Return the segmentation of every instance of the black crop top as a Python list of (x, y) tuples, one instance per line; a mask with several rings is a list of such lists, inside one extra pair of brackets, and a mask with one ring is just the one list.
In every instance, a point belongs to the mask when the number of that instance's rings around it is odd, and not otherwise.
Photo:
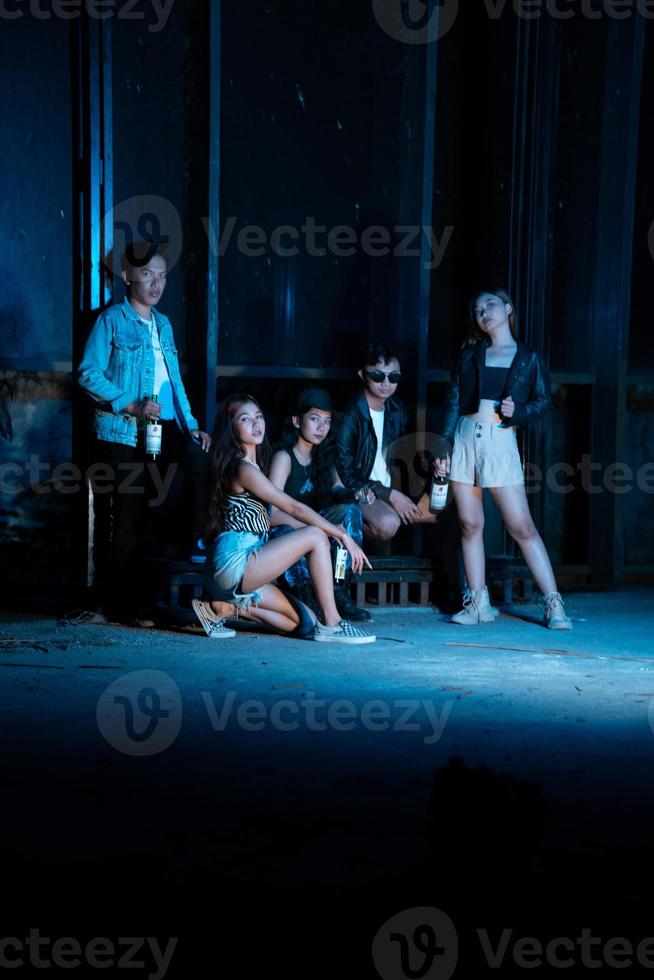
[(291, 461), (291, 471), (284, 488), (284, 492), (296, 500), (316, 509), (315, 489), (311, 475), (311, 465), (305, 466), (299, 462), (292, 449), (285, 449)]
[(480, 393), (480, 399), (485, 399), (495, 401), (501, 401), (509, 368), (493, 367), (485, 366), (483, 374), (483, 381)]

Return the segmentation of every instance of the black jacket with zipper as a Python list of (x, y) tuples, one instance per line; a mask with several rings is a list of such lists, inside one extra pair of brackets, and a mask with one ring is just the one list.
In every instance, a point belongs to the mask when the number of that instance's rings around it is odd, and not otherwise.
[[(343, 419), (336, 437), (338, 473), (344, 485), (356, 491), (365, 486), (370, 487), (378, 498), (388, 502), (392, 488), (383, 486), (382, 482), (369, 480), (374, 463), (377, 450), (377, 439), (365, 394), (362, 391), (350, 406)], [(390, 444), (405, 433), (407, 421), (407, 414), (403, 403), (391, 396), (385, 403), (382, 449), (384, 453)]]
[[(552, 409), (548, 372), (540, 356), (518, 340), (517, 350), (507, 375), (501, 398), (511, 396), (515, 404), (514, 416), (503, 420), (506, 426), (524, 426), (542, 417)], [(452, 373), (450, 386), (443, 410), (442, 435), (451, 445), (458, 420), (462, 416), (472, 415), (478, 412), (484, 377), (485, 353), (489, 344), (484, 340), (462, 348)]]

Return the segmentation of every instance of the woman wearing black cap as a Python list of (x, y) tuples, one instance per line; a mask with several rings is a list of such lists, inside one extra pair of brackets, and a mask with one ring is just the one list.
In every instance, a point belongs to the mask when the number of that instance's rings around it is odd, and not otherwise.
[[(361, 509), (353, 493), (344, 487), (336, 470), (335, 447), (331, 431), (333, 412), (331, 396), (324, 389), (312, 388), (300, 393), (292, 416), (287, 420), (285, 432), (279, 449), (272, 458), (270, 481), (291, 497), (307, 505), (333, 524), (341, 525), (355, 542), (361, 547), (363, 536), (363, 519)], [(300, 599), (315, 609), (316, 605), (306, 558), (302, 557), (283, 574), (287, 588)], [(348, 593), (352, 574), (352, 563), (348, 553), (345, 564), (344, 579), (333, 590), (338, 611), (349, 621), (368, 621), (371, 617), (367, 611), (356, 606)], [(277, 537), (303, 526), (285, 513), (273, 512), (271, 537)], [(336, 564), (337, 546), (332, 542), (332, 563)]]

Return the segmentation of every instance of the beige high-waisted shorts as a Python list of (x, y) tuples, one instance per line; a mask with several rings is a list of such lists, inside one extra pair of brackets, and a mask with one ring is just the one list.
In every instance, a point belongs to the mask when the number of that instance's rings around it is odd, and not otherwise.
[(476, 422), (461, 416), (455, 431), (451, 463), (450, 479), (457, 482), (482, 487), (494, 487), (524, 485), (524, 472), (517, 445), (515, 427), (499, 428), (496, 422)]

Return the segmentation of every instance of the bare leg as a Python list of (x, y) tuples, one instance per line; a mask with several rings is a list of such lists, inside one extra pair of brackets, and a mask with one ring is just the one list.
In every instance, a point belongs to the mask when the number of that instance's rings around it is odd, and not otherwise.
[(520, 547), (526, 563), (541, 591), (545, 594), (556, 592), (557, 588), (552, 566), (542, 539), (535, 526), (529, 510), (525, 488), (521, 484), (516, 486), (491, 488), (490, 491), (511, 536)]
[(324, 532), (314, 527), (304, 527), (267, 543), (248, 560), (243, 580), (243, 591), (253, 592), (268, 584), (289, 567), (303, 555), (307, 556), (314, 592), (323, 611), (325, 626), (336, 626), (341, 620), (334, 599), (331, 556), (329, 540)]
[(299, 625), (299, 618), (298, 614), (286, 597), (276, 586), (270, 584), (262, 587), (258, 590), (262, 597), (259, 603), (239, 612), (241, 618), (270, 626), (281, 632), (291, 632)]
[(475, 591), (485, 589), (485, 555), (483, 539), (484, 517), (482, 499), (482, 489), (469, 484), (463, 484), (452, 481), (453, 491), (462, 531), (462, 548), (465, 570), (470, 590)]
[(364, 533), (370, 537), (379, 540), (386, 541), (393, 538), (401, 526), (401, 520), (394, 508), (384, 501), (377, 499), (371, 504), (363, 504), (362, 509), (364, 524)]

